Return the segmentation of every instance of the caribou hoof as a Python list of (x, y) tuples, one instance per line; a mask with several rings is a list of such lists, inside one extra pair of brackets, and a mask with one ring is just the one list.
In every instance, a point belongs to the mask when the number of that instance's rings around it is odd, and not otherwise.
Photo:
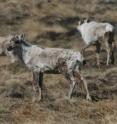
[(69, 100), (73, 97), (72, 96), (71, 94), (68, 94), (68, 98)]
[(42, 101), (42, 97), (38, 97), (38, 102)]
[(36, 101), (36, 97), (33, 97), (32, 100), (33, 103), (37, 102)]
[(100, 70), (101, 70), (101, 68), (99, 64), (96, 64), (96, 68)]
[(91, 97), (88, 95), (86, 98), (87, 101), (92, 101)]
[(42, 101), (42, 98), (40, 97), (33, 97), (32, 100), (33, 103), (38, 103)]
[(109, 63), (107, 63), (106, 65), (108, 68), (109, 64)]

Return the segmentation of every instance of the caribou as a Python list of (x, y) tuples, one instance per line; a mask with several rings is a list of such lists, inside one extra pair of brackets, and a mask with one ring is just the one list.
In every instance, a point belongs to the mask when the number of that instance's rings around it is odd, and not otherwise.
[(10, 44), (8, 45), (7, 50), (8, 52), (12, 52), (13, 55), (18, 58), (18, 60), (22, 62), (25, 66), (26, 67), (33, 72), (33, 91), (34, 89), (33, 101), (40, 101), (42, 98), (43, 94), (42, 90), (43, 82), (43, 75), (44, 73), (59, 74), (63, 74), (64, 76), (68, 81), (70, 83), (69, 98), (71, 98), (72, 94), (78, 79), (83, 83), (86, 93), (86, 98), (87, 100), (91, 100), (91, 97), (90, 97), (87, 85), (87, 81), (86, 80), (83, 76), (80, 69), (81, 65), (85, 62), (85, 60), (82, 54), (78, 51), (74, 51), (69, 49), (57, 48), (43, 48), (36, 45), (33, 45), (26, 41), (24, 37), (24, 35), (17, 35), (10, 40)]
[(11, 61), (11, 63), (14, 63), (15, 62), (15, 58), (12, 53), (13, 52), (8, 52), (7, 49), (8, 45), (10, 42), (10, 40), (15, 36), (11, 35), (10, 35), (3, 37), (4, 36), (0, 36), (0, 55), (5, 55), (11, 58), (12, 58)]
[(99, 55), (101, 51), (101, 46), (103, 43), (106, 49), (107, 55), (106, 65), (108, 66), (110, 63), (111, 61), (111, 64), (114, 64), (114, 52), (115, 44), (114, 40), (115, 30), (114, 26), (109, 23), (99, 22), (94, 21), (90, 21), (87, 19), (84, 20), (80, 20), (78, 23), (77, 30), (81, 33), (82, 39), (83, 39), (85, 43), (85, 47), (83, 47), (82, 52), (83, 52), (92, 45), (95, 45), (96, 47), (96, 54), (97, 62), (97, 66), (100, 66), (100, 57)]

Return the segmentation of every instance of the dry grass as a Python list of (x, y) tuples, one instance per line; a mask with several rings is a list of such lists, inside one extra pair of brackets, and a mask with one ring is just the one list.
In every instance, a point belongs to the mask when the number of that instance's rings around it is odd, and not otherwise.
[[(95, 67), (95, 54), (92, 55), (92, 48), (88, 55), (89, 59), (90, 58), (86, 66), (82, 70), (82, 72), (86, 78), (88, 82), (90, 91), (93, 101), (89, 102), (85, 100), (85, 93), (82, 89), (80, 84), (76, 86), (73, 97), (70, 101), (67, 96), (69, 85), (62, 75), (44, 75), (44, 100), (40, 103), (31, 103), (32, 93), (33, 93), (31, 84), (32, 78), (31, 72), (25, 69), (19, 64), (12, 65), (7, 57), (1, 56), (0, 59), (0, 124), (65, 124), (117, 124), (117, 118), (116, 120), (117, 112), (117, 88), (116, 83), (117, 79), (116, 74), (117, 76), (117, 60), (114, 66), (106, 67), (102, 64), (100, 70)], [(106, 20), (113, 23), (117, 28), (117, 13), (116, 15), (117, 7), (117, 3), (113, 4), (112, 3), (108, 4), (103, 2), (99, 2), (102, 0), (71, 0), (34, 0), (30, 1), (26, 0), (0, 0), (0, 28), (1, 26), (0, 34), (3, 35), (15, 33), (25, 32), (29, 41), (43, 46), (54, 47), (60, 47), (73, 49), (78, 50), (82, 49), (83, 44), (82, 40), (76, 29), (77, 20), (82, 17), (90, 17), (96, 20), (100, 20), (102, 21)], [(105, 53), (101, 55), (102, 61), (105, 61)]]

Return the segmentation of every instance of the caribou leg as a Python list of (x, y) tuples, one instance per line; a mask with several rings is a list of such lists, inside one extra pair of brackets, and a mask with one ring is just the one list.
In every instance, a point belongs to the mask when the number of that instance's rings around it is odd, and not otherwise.
[(32, 83), (33, 91), (33, 96), (32, 101), (35, 102), (36, 100), (36, 91), (37, 93), (36, 89), (36, 85), (35, 87), (36, 83), (36, 74), (37, 73), (33, 72), (33, 79)]
[(43, 73), (41, 71), (38, 75), (38, 82), (39, 94), (39, 98), (38, 96), (39, 100), (38, 98), (39, 101), (42, 100), (43, 94), (42, 96), (42, 91), (43, 79)]
[(87, 100), (91, 100), (91, 97), (90, 97), (88, 88), (86, 79), (79, 73), (79, 75), (81, 82), (83, 82), (85, 90), (86, 90), (86, 98)]
[(106, 65), (108, 66), (109, 65), (110, 55), (111, 50), (110, 47), (109, 43), (106, 41), (105, 43), (107, 55)]
[(69, 96), (69, 100), (72, 96), (72, 94), (75, 87), (76, 83), (75, 77), (73, 76), (73, 72), (70, 72), (69, 75), (70, 81), (70, 85)]
[(99, 53), (100, 55), (101, 45), (99, 41), (98, 40), (96, 43), (96, 54), (97, 62), (97, 66), (100, 67), (100, 56)]
[[(42, 98), (42, 87), (43, 77), (43, 73), (39, 72), (40, 73), (36, 72), (33, 72), (33, 87), (34, 93), (33, 98), (33, 102), (37, 101), (35, 100), (40, 101)], [(38, 95), (38, 100), (37, 98)]]
[(90, 45), (86, 45), (83, 49), (82, 47), (81, 53), (84, 55), (85, 50), (91, 46), (93, 44), (88, 44)]
[(113, 43), (109, 46), (111, 47), (110, 50), (111, 48), (111, 53), (110, 57), (111, 61), (111, 64), (114, 64), (115, 60), (114, 54), (115, 50), (115, 46), (116, 48), (115, 43), (116, 42), (111, 42)]

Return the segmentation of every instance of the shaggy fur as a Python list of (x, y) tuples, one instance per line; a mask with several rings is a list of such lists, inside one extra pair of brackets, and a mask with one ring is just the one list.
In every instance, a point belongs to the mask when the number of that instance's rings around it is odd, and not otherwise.
[(83, 23), (79, 22), (79, 26), (78, 24), (77, 29), (79, 30), (86, 45), (83, 49), (83, 51), (87, 48), (92, 45), (96, 45), (97, 60), (97, 64), (98, 66), (100, 65), (99, 56), (101, 48), (100, 49), (101, 45), (101, 44), (105, 44), (105, 46), (107, 54), (107, 59), (106, 64), (108, 67), (109, 63), (109, 62), (111, 58), (111, 63), (114, 64), (114, 45), (115, 47), (114, 36), (115, 30), (113, 26), (112, 25), (108, 23), (103, 23), (94, 21), (90, 21), (84, 20), (86, 21), (81, 22)]
[[(83, 62), (83, 57), (80, 52), (76, 52), (68, 49), (54, 48), (42, 48), (35, 45), (30, 44), (25, 41), (24, 40), (23, 36), (16, 36), (18, 37), (14, 37), (11, 41), (8, 48), (7, 49), (8, 51), (12, 51), (14, 55), (18, 57), (21, 62), (29, 69), (33, 72), (33, 89), (37, 92), (39, 93), (39, 100), (41, 100), (42, 93), (43, 75), (45, 73), (49, 73), (56, 74), (60, 73), (64, 75), (67, 80), (69, 81), (70, 85), (69, 98), (71, 98), (72, 93), (76, 83), (77, 82), (76, 77), (79, 77), (79, 80), (83, 82), (87, 94), (86, 98), (89, 100), (91, 99), (89, 93), (87, 86), (87, 82), (86, 81), (82, 75), (80, 71), (80, 67)], [(77, 76), (74, 75), (78, 74), (77, 75)]]

